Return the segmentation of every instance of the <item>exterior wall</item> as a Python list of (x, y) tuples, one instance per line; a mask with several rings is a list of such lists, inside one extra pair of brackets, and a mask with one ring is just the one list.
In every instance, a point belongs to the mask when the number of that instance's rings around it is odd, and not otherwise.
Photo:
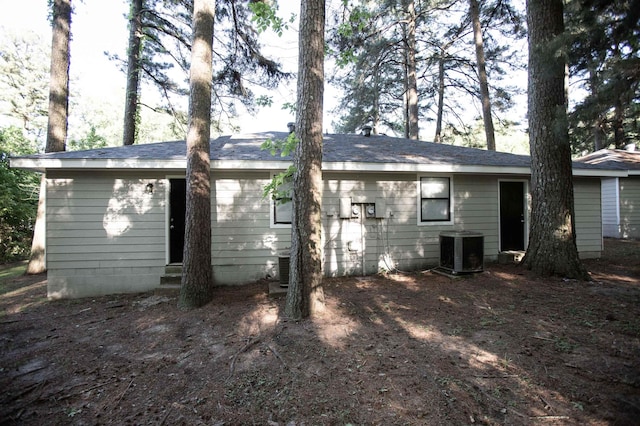
[(620, 237), (625, 238), (640, 238), (640, 176), (633, 176), (620, 179), (619, 189), (620, 199), (619, 207), (620, 211)]
[[(498, 185), (496, 177), (458, 176), (452, 178), (454, 197), (453, 224), (444, 225), (430, 224), (418, 224), (417, 174), (385, 174), (381, 180), (381, 174), (359, 174), (355, 180), (352, 174), (325, 173), (324, 205), (325, 271), (326, 276), (337, 276), (359, 274), (370, 274), (392, 269), (405, 270), (427, 269), (439, 265), (439, 234), (443, 231), (459, 230), (478, 231), (484, 234), (485, 258), (489, 260), (496, 259), (498, 254)], [(352, 202), (365, 206), (383, 199), (383, 218), (359, 218), (343, 219), (339, 218), (340, 198), (349, 197)]]
[(581, 259), (600, 257), (603, 248), (601, 219), (602, 215), (601, 210), (601, 203), (600, 199), (601, 193), (600, 178), (574, 178), (574, 197), (576, 232), (576, 242), (579, 254)]
[[(114, 178), (113, 174), (84, 173), (80, 174), (49, 173), (47, 177), (47, 228), (46, 232), (48, 280), (48, 296), (52, 298), (82, 297), (122, 292), (143, 292), (157, 287), (165, 264), (165, 180), (156, 178), (145, 178), (135, 174)], [(152, 194), (146, 193), (144, 189), (149, 182), (155, 186)]]
[(277, 274), (279, 253), (290, 247), (290, 228), (270, 228), (270, 212), (271, 202), (263, 197), (263, 187), (270, 181), (270, 174), (266, 172), (247, 172), (213, 171), (212, 176), (212, 259), (215, 282), (222, 284), (240, 284), (264, 278), (274, 278)]
[[(49, 296), (54, 298), (91, 296), (111, 293), (148, 291), (158, 286), (167, 264), (168, 179), (165, 173), (50, 173), (47, 179), (47, 251)], [(323, 216), (324, 270), (327, 276), (361, 275), (396, 269), (403, 271), (426, 269), (439, 265), (439, 235), (442, 231), (463, 230), (481, 232), (484, 236), (484, 253), (486, 261), (497, 260), (499, 242), (498, 193), (500, 176), (451, 175), (453, 198), (453, 221), (449, 224), (419, 224), (418, 175), (414, 173), (347, 173), (325, 172)], [(270, 172), (258, 172), (214, 170), (212, 174), (212, 265), (217, 284), (239, 284), (278, 276), (278, 255), (289, 252), (291, 228), (270, 226), (271, 202), (263, 197), (263, 188), (270, 180)], [(600, 194), (599, 179), (582, 179), (575, 182), (576, 212), (579, 251), (582, 257), (599, 256), (602, 245), (600, 218)], [(340, 205), (344, 197), (364, 208), (368, 204), (378, 205), (377, 218), (366, 218), (363, 210), (360, 218), (340, 218)], [(154, 184), (153, 193), (144, 192), (148, 183)]]
[(601, 183), (601, 199), (603, 236), (606, 237), (620, 238), (620, 215), (619, 190), (618, 178), (602, 178)]

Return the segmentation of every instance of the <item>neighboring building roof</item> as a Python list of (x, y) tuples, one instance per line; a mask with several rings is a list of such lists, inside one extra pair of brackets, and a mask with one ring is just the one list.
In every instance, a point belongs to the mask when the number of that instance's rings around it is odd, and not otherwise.
[[(530, 157), (521, 155), (378, 135), (368, 137), (354, 134), (326, 134), (323, 143), (323, 170), (369, 171), (444, 172), (530, 174)], [(186, 147), (185, 140), (80, 151), (60, 152), (11, 158), (11, 166), (42, 171), (50, 169), (147, 169), (184, 170), (186, 166)], [(267, 140), (287, 139), (288, 134), (284, 132), (268, 132), (254, 134), (223, 136), (212, 140), (210, 145), (211, 167), (221, 169), (282, 169), (291, 157), (272, 156), (268, 150), (261, 149), (262, 143)], [(610, 174), (619, 175), (615, 170), (606, 166), (583, 163), (574, 163), (574, 175), (602, 176)]]
[(622, 150), (616, 149), (612, 150), (608, 149), (603, 149), (579, 158), (576, 161), (587, 164), (608, 167), (606, 168), (617, 170), (623, 170), (627, 171), (629, 175), (640, 175), (640, 151), (635, 151), (635, 147), (632, 149)]

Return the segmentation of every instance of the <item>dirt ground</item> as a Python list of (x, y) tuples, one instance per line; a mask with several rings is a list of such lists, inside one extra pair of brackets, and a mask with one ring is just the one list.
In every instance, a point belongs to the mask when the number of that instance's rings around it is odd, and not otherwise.
[(51, 302), (46, 299), (46, 276), (21, 277), (11, 282), (9, 290), (0, 296), (0, 424), (43, 425), (63, 424), (246, 425), (378, 425), (551, 424), (628, 425), (640, 422), (640, 242), (607, 240), (604, 258), (585, 262), (593, 278), (592, 282), (535, 278), (517, 266), (489, 264), (483, 273), (455, 280), (430, 272), (325, 280), (326, 311), (312, 320), (293, 322), (281, 317), (285, 298), (269, 298), (266, 283), (216, 289), (216, 299), (204, 308), (183, 313), (176, 308), (176, 295), (148, 293)]

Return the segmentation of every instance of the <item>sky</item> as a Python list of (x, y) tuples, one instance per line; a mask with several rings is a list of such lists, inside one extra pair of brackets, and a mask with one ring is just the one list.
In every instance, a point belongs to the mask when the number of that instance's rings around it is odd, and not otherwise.
[[(99, 94), (107, 94), (120, 87), (124, 87), (125, 77), (117, 68), (116, 64), (108, 60), (104, 51), (121, 54), (126, 53), (127, 33), (127, 24), (124, 17), (127, 7), (124, 0), (113, 0), (103, 1), (87, 0), (83, 2), (74, 1), (74, 14), (72, 18), (72, 31), (70, 76), (79, 80), (82, 84), (82, 89)], [(47, 41), (51, 39), (51, 28), (48, 19), (48, 0), (22, 0), (18, 1), (1, 0), (3, 12), (0, 16), (0, 28), (17, 32), (35, 32)]]
[[(126, 57), (128, 33), (126, 17), (129, 0), (73, 0), (71, 55), (70, 78), (77, 83), (78, 90), (97, 99), (113, 100), (117, 103), (120, 98), (124, 109), (124, 89), (126, 85), (126, 77), (114, 61), (109, 60), (104, 52)], [(48, 19), (48, 0), (0, 0), (3, 12), (0, 16), (0, 30), (19, 32), (35, 32), (45, 40), (51, 40), (51, 29)], [(280, 107), (286, 102), (295, 102), (295, 80), (292, 86), (280, 88), (269, 93), (274, 97), (274, 105), (269, 108), (263, 108), (257, 116), (242, 115), (235, 123), (241, 128), (241, 132), (277, 131), (287, 131), (286, 124), (295, 118)], [(260, 37), (270, 55), (281, 60), (288, 71), (296, 72), (297, 66), (297, 36), (294, 30), (288, 37), (279, 38), (265, 34)], [(289, 16), (290, 12), (299, 13), (296, 9), (298, 2), (284, 1), (280, 7), (283, 16)], [(331, 118), (326, 114), (325, 123), (330, 124)]]
[[(128, 35), (126, 16), (129, 6), (129, 0), (73, 0), (71, 55), (70, 75), (73, 86), (89, 97), (113, 105), (121, 105), (124, 111), (124, 97), (126, 77), (115, 62), (108, 59), (104, 52), (125, 57)], [(0, 20), (0, 31), (34, 31), (45, 40), (51, 40), (51, 30), (48, 18), (48, 0), (0, 0), (1, 9)], [(295, 103), (295, 79), (289, 85), (267, 92), (256, 91), (257, 95), (267, 93), (273, 97), (273, 106), (261, 109), (257, 115), (251, 116), (244, 114), (236, 120), (235, 124), (240, 127), (240, 132), (287, 131), (286, 124), (295, 119), (291, 113), (282, 109), (284, 103)], [(297, 32), (295, 28), (281, 38), (269, 33), (261, 34), (260, 39), (268, 56), (279, 59), (286, 71), (297, 72)], [(329, 113), (337, 104), (340, 93), (327, 84), (325, 88), (324, 107), (324, 132), (332, 132), (332, 122), (337, 118)], [(299, 1), (285, 0), (280, 2), (280, 15), (287, 18), (292, 13), (299, 14)], [(156, 92), (142, 86), (142, 100), (147, 102)], [(433, 129), (421, 127), (421, 136), (428, 139)], [(524, 110), (515, 114), (524, 118)], [(325, 64), (325, 72), (329, 74), (330, 70)], [(424, 121), (423, 126), (432, 125)]]

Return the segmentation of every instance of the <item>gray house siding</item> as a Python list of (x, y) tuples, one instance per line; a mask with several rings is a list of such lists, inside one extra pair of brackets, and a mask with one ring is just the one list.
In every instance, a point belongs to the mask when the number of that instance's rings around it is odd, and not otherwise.
[(263, 197), (263, 187), (270, 181), (269, 172), (253, 172), (213, 171), (212, 176), (212, 260), (215, 282), (222, 284), (240, 284), (264, 278), (275, 277), (277, 273), (277, 254), (290, 245), (290, 228), (270, 228), (270, 201)]
[(637, 175), (619, 179), (620, 197), (620, 236), (623, 238), (640, 238), (640, 176)]
[(640, 238), (640, 152), (636, 151), (636, 147), (633, 143), (623, 150), (615, 149), (603, 149), (582, 157), (576, 161), (590, 165), (595, 165), (608, 168), (612, 171), (618, 171), (615, 175), (603, 175), (602, 180), (601, 199), (603, 236), (615, 238)]
[(640, 238), (640, 179), (636, 175), (622, 178), (603, 178), (601, 194), (603, 236), (614, 238)]
[[(92, 174), (49, 173), (47, 181), (47, 257), (49, 273), (49, 296), (55, 298), (146, 291), (158, 286), (167, 261), (168, 180), (165, 176), (134, 173), (102, 173)], [(365, 173), (325, 172), (324, 203), (323, 207), (324, 269), (326, 276), (373, 274), (385, 270), (418, 270), (437, 266), (439, 259), (439, 235), (441, 231), (464, 230), (481, 232), (484, 236), (485, 261), (496, 260), (498, 253), (498, 187), (501, 176), (451, 175), (453, 198), (453, 224), (418, 224), (418, 173)], [(212, 175), (212, 264), (217, 284), (240, 284), (264, 278), (278, 278), (278, 254), (286, 253), (290, 245), (290, 227), (276, 228), (270, 225), (271, 202), (263, 197), (262, 191), (270, 176), (270, 172), (216, 171)], [(592, 201), (600, 195), (599, 179), (582, 179), (575, 182), (578, 244), (582, 258), (599, 255), (601, 249), (600, 210)], [(340, 201), (344, 197), (362, 206), (379, 202), (378, 218), (340, 218)], [(148, 183), (154, 184), (153, 193), (144, 192)]]
[[(324, 253), (324, 274), (330, 276), (377, 273), (382, 270), (412, 271), (437, 266), (439, 259), (439, 234), (444, 231), (475, 231), (483, 234), (485, 261), (496, 260), (501, 243), (500, 192), (509, 186), (511, 197), (520, 197), (519, 185), (501, 185), (501, 181), (522, 181), (524, 193), (528, 190), (530, 157), (382, 136), (366, 137), (353, 135), (325, 135), (323, 153), (324, 196), (322, 217)], [(171, 240), (170, 222), (179, 227), (181, 184), (170, 181), (185, 174), (186, 143), (179, 141), (154, 144), (41, 154), (11, 159), (11, 166), (47, 173), (47, 208), (46, 245), (50, 297), (78, 297), (123, 292), (147, 291), (158, 286), (167, 264), (180, 258), (180, 239)], [(274, 170), (286, 168), (290, 160), (259, 149), (266, 138), (286, 138), (286, 133), (271, 132), (262, 134), (223, 136), (211, 141), (212, 189), (212, 266), (217, 284), (237, 284), (278, 276), (279, 255), (289, 250), (291, 228), (283, 223), (273, 225), (274, 205), (263, 197), (263, 186), (268, 183)], [(577, 242), (581, 258), (600, 255), (602, 248), (602, 208), (608, 202), (600, 195), (600, 177), (627, 177), (626, 171), (614, 170), (600, 164), (574, 164)], [(637, 180), (623, 181), (618, 189), (630, 200), (619, 208), (627, 237), (639, 229), (638, 208), (640, 189)], [(506, 236), (517, 236), (521, 228), (503, 224)], [(450, 186), (450, 216), (441, 208), (447, 205), (443, 189)], [(528, 196), (524, 194), (525, 228), (529, 225)], [(426, 215), (441, 221), (421, 222), (423, 208)], [(281, 220), (286, 211), (279, 205), (276, 213)], [(375, 214), (368, 216), (364, 209), (375, 206)], [(360, 208), (360, 216), (351, 215), (352, 207)]]
[(606, 237), (620, 238), (620, 205), (618, 201), (619, 199), (619, 178), (603, 178), (601, 182), (601, 197), (602, 219), (603, 236)]
[(601, 204), (600, 200), (601, 192), (600, 178), (574, 178), (574, 199), (576, 231), (576, 241), (580, 257), (582, 259), (599, 257), (603, 248), (602, 237), (601, 214)]
[[(47, 176), (47, 220), (46, 239), (48, 278), (48, 296), (54, 298), (78, 297), (123, 292), (146, 291), (157, 287), (165, 262), (165, 215), (164, 180), (144, 177), (137, 174), (115, 178), (110, 174), (51, 173)], [(144, 191), (148, 183), (154, 183), (154, 191), (151, 195)]]

